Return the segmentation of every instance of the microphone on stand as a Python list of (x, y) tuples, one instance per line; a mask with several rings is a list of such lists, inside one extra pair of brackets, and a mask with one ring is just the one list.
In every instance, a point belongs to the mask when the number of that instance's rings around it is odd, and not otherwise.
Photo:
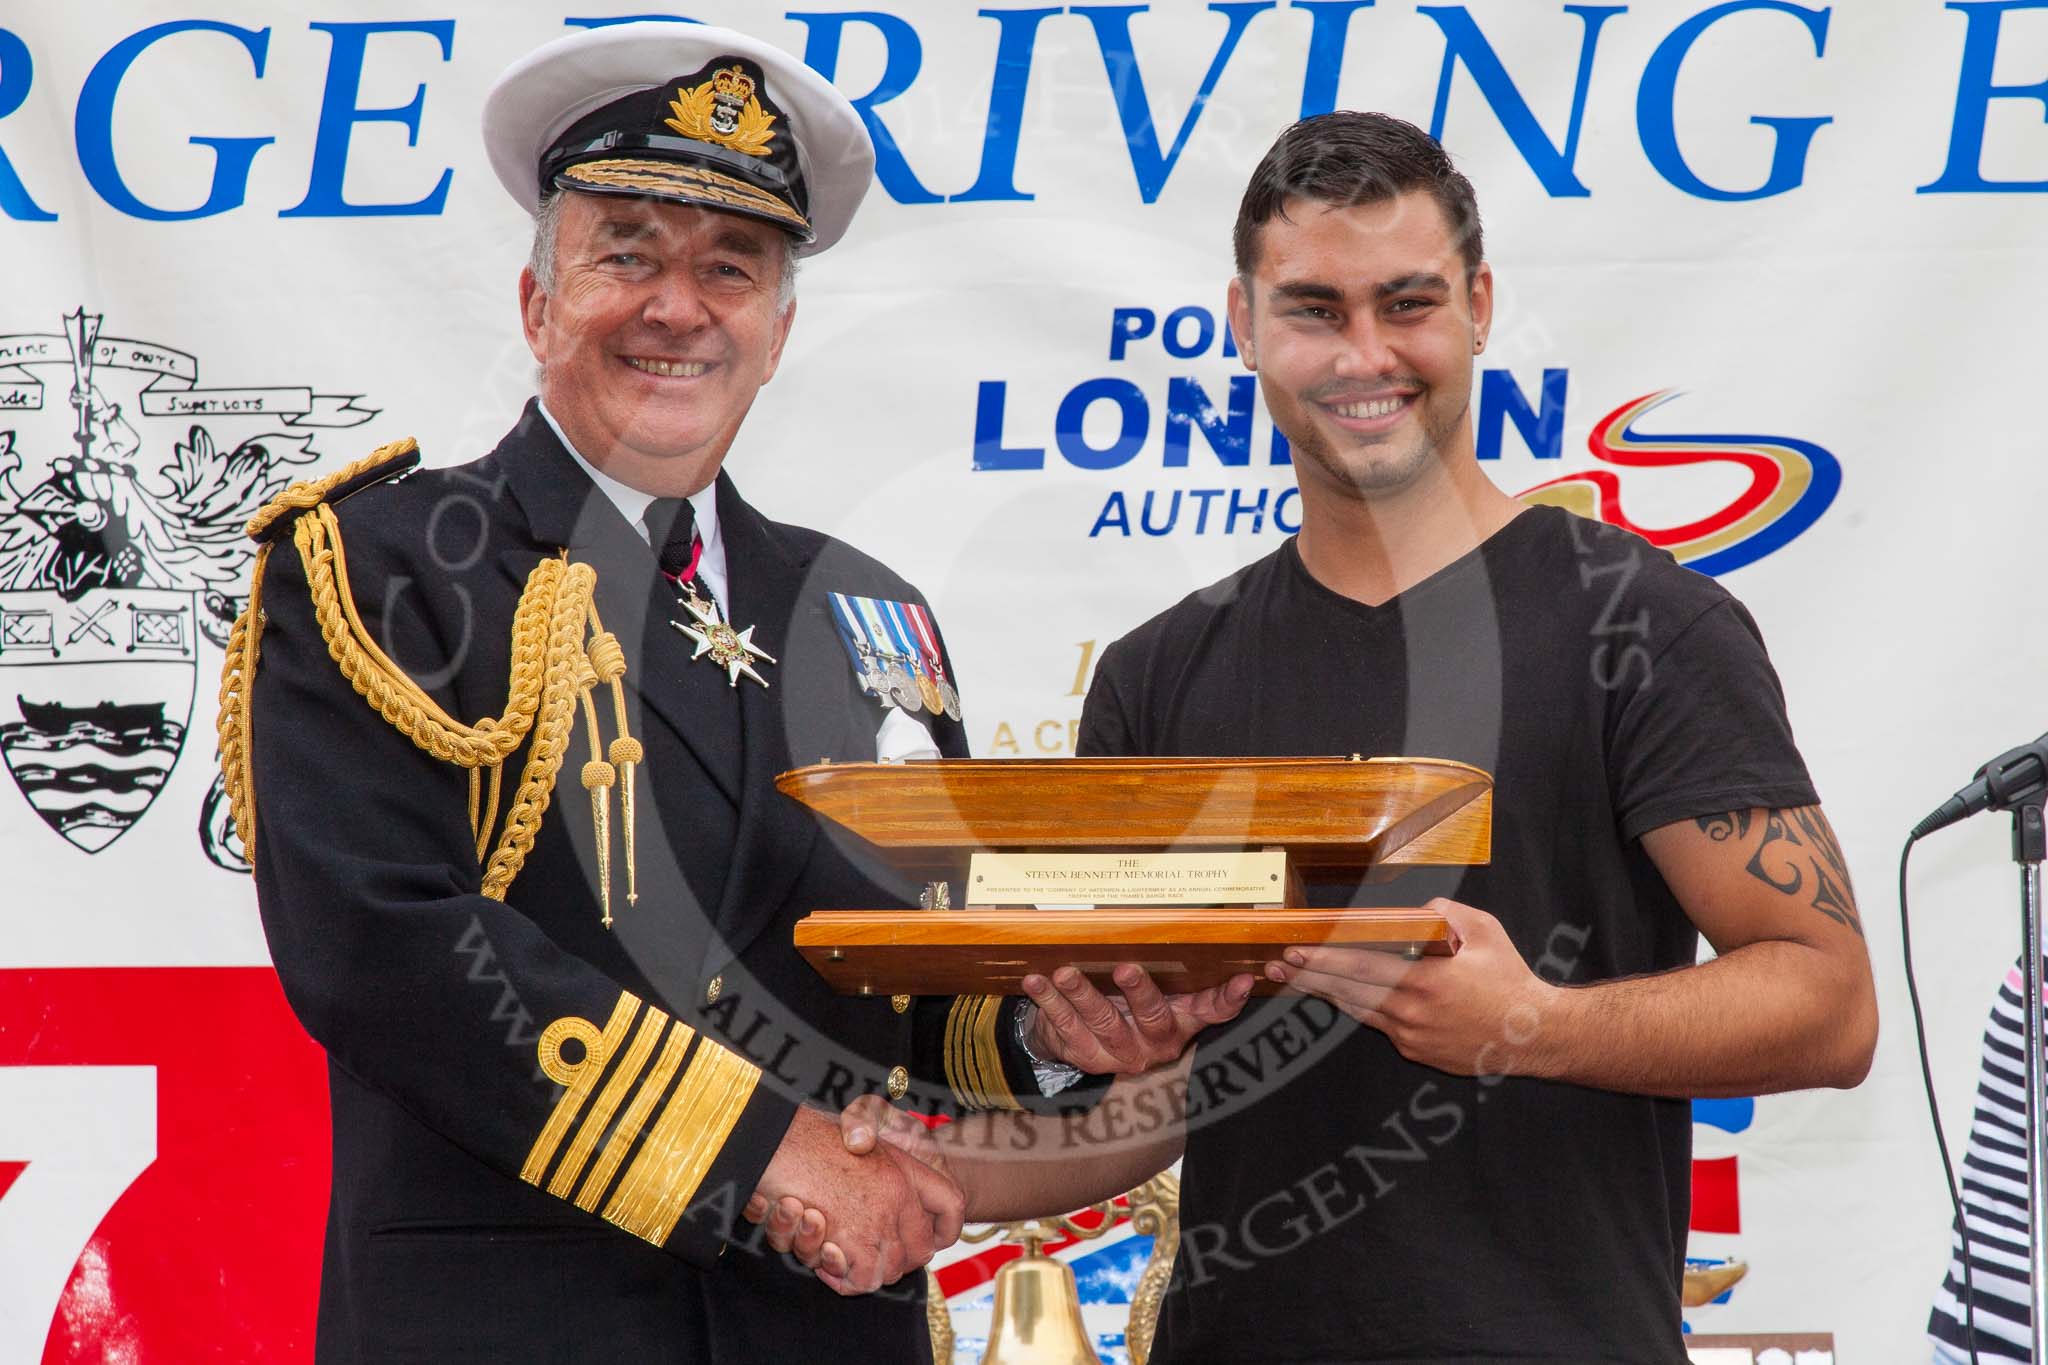
[(1978, 769), (1974, 779), (1916, 825), (1910, 834), (1914, 841), (1989, 808), (2008, 809), (2041, 794), (2048, 786), (2048, 733), (2031, 742), (2008, 750)]
[(1901, 854), (1899, 875), (1902, 945), (1925, 1086), (1961, 1245), (1964, 1330), (1972, 1361), (1977, 1358), (1977, 1312), (1971, 1274), (1970, 1229), (1941, 1130), (1919, 996), (1913, 978), (1906, 900), (1907, 863), (1915, 843), (1926, 835), (1990, 808), (2013, 811), (2013, 859), (2020, 866), (2023, 933), (2026, 1144), (2027, 1299), (2031, 1361), (2048, 1362), (2048, 1211), (2048, 1153), (2044, 1153), (2044, 1120), (2048, 1120), (2048, 1062), (2043, 1043), (2044, 1001), (2048, 996), (2043, 964), (2048, 964), (2048, 926), (2042, 918), (2040, 867), (2048, 858), (2048, 733), (2027, 744), (2009, 750), (1979, 768), (1975, 778), (1914, 827)]

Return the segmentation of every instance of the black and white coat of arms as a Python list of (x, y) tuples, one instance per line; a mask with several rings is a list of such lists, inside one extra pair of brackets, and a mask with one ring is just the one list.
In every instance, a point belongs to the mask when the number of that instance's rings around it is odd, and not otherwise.
[[(62, 333), (0, 336), (0, 754), (29, 811), (77, 849), (96, 854), (114, 842), (148, 812), (178, 760), (191, 731), (201, 637), (220, 647), (246, 595), (253, 548), (242, 532), (246, 520), (318, 459), (312, 428), (354, 426), (376, 415), (344, 398), (291, 388), (199, 389), (194, 357), (163, 346), (101, 335), (101, 314), (66, 315)], [(217, 776), (197, 816), (205, 855), (224, 869), (246, 870)]]

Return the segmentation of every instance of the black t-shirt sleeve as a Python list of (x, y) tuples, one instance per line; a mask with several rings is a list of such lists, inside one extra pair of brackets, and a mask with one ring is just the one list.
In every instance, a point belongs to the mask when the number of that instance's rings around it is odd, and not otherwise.
[(1741, 603), (1730, 596), (1699, 614), (1655, 655), (1646, 655), (1614, 715), (1608, 757), (1609, 777), (1621, 833), (1628, 840), (1675, 821), (1737, 809), (1793, 807), (1816, 804), (1818, 799), (1794, 742), (1781, 687), (1756, 624)]
[(1132, 685), (1127, 676), (1129, 650), (1121, 639), (1105, 649), (1087, 693), (1076, 743), (1076, 755), (1082, 757), (1115, 757), (1140, 755), (1141, 751), (1123, 695), (1124, 689)]

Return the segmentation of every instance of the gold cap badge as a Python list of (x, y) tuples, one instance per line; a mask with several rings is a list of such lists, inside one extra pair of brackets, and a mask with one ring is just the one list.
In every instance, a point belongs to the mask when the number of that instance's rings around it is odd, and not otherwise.
[(779, 120), (762, 107), (756, 95), (756, 81), (738, 64), (717, 70), (710, 79), (692, 88), (678, 88), (677, 97), (670, 102), (671, 117), (665, 120), (667, 126), (682, 136), (721, 145), (750, 156), (766, 156), (777, 135), (772, 126)]

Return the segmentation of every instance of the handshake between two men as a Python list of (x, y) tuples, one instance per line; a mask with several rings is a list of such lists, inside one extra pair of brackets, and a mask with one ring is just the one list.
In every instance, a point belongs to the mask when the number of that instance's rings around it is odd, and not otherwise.
[[(868, 1094), (835, 1118), (820, 1110), (801, 1107), (744, 1211), (774, 1251), (792, 1255), (835, 1292), (848, 1295), (872, 1292), (923, 1266), (958, 1238), (966, 1221), (997, 1221), (1057, 1213), (1125, 1192), (1172, 1163), (1179, 1155), (1185, 1134), (1161, 1130), (1148, 1141), (1121, 1142), (1077, 1161), (1019, 1163), (957, 1123), (952, 1141), (941, 1143), (921, 1120)], [(1246, 975), (1198, 992), (1168, 996), (1137, 966), (1125, 963), (1113, 973), (1120, 995), (1106, 996), (1073, 967), (1024, 979), (1023, 988), (1037, 1010), (1029, 1023), (1032, 1053), (1090, 1074), (1116, 1076), (1116, 1085), (1134, 1089), (1168, 1082), (1201, 1030), (1234, 1019), (1248, 999), (1254, 979)], [(1033, 1116), (1010, 1113), (1003, 1120), (1029, 1125)], [(998, 1116), (974, 1115), (978, 1127)]]

